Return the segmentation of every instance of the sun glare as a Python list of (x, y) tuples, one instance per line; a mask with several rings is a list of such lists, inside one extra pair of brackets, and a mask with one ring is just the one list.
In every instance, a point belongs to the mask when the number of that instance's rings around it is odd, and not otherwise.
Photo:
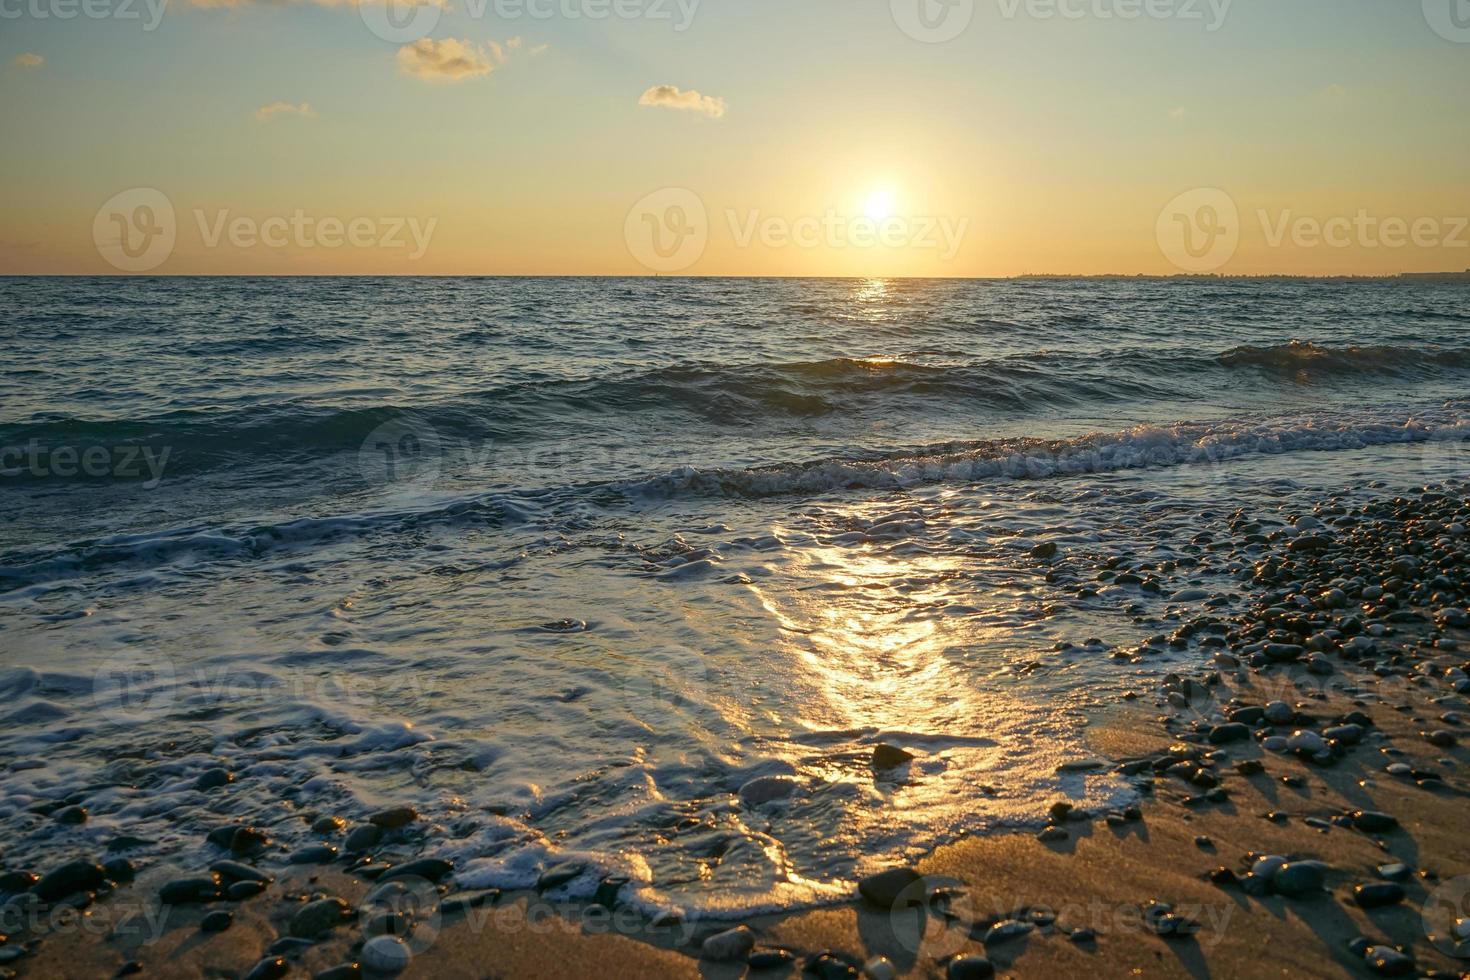
[(884, 189), (871, 193), (864, 206), (864, 213), (867, 217), (876, 221), (883, 221), (892, 215), (894, 210), (894, 196), (890, 190)]

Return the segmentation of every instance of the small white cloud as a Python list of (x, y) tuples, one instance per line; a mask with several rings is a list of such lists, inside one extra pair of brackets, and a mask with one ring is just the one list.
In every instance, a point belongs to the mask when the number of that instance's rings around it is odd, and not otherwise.
[(537, 56), (549, 50), (550, 46), (549, 44), (540, 44), (529, 49), (529, 54), (532, 56)]
[(25, 52), (18, 55), (13, 59), (12, 64), (22, 68), (37, 68), (43, 65), (45, 61), (44, 57), (38, 54), (31, 52)]
[(1169, 116), (1174, 119), (1182, 119), (1186, 117), (1188, 111), (1183, 107), (1176, 107), (1169, 110)]
[(726, 102), (721, 98), (703, 95), (696, 90), (682, 91), (676, 86), (670, 85), (659, 85), (650, 88), (643, 93), (639, 101), (640, 106), (655, 107), (698, 112), (713, 118), (722, 118), (726, 111)]
[(260, 107), (255, 114), (257, 121), (267, 122), (279, 116), (295, 116), (308, 119), (315, 119), (318, 115), (309, 103), (294, 104), (282, 101), (278, 101)]
[(505, 46), (510, 49), (516, 49), (522, 46), (523, 42), (523, 38), (520, 36), (515, 36), (510, 38), (505, 42)]
[(397, 54), (398, 67), (405, 74), (427, 80), (442, 80), (457, 81), (490, 74), (494, 70), (493, 57), (497, 63), (503, 62), (503, 52), (498, 44), (492, 41), (488, 52), (465, 41), (449, 38), (440, 41), (424, 38), (402, 47)]

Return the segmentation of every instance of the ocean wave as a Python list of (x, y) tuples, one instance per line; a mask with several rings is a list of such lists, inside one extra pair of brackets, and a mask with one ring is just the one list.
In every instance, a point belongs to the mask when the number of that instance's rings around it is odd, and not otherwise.
[(280, 548), (463, 520), (496, 527), (564, 509), (606, 508), (691, 497), (760, 498), (841, 491), (895, 489), (939, 483), (967, 484), (991, 480), (1034, 480), (1126, 470), (1223, 463), (1255, 455), (1337, 451), (1406, 443), (1453, 444), (1470, 440), (1470, 417), (1461, 404), (1436, 408), (1336, 415), (1329, 414), (1139, 426), (1067, 439), (997, 439), (948, 444), (865, 458), (826, 458), (755, 468), (682, 467), (658, 476), (454, 497), (397, 509), (213, 528), (200, 526), (77, 542), (58, 548), (0, 553), (0, 591), (12, 590), (116, 564), (145, 565), (254, 558)]
[(1470, 366), (1470, 348), (1392, 346), (1388, 345), (1346, 346), (1332, 347), (1304, 341), (1293, 341), (1286, 344), (1266, 347), (1241, 346), (1219, 355), (1216, 361), (1227, 368), (1259, 368), (1272, 371), (1314, 374), (1396, 373), (1415, 368), (1462, 368)]

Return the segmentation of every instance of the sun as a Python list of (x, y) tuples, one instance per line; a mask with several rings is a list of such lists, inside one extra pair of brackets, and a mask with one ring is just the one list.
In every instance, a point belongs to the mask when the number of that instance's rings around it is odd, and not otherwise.
[(894, 213), (894, 196), (892, 191), (886, 188), (874, 191), (867, 199), (862, 212), (869, 218), (875, 221), (884, 221)]

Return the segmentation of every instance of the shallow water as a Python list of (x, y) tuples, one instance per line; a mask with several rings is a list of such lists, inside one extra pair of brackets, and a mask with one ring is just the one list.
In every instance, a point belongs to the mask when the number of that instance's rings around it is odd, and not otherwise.
[[(461, 884), (525, 885), (561, 859), (587, 862), (571, 893), (588, 893), (605, 873), (626, 874), (641, 904), (723, 916), (845, 896), (855, 874), (963, 833), (1037, 821), (1059, 794), (1100, 805), (1126, 802), (1131, 788), (1108, 773), (1057, 771), (1087, 757), (1086, 718), (1196, 653), (1131, 664), (1106, 653), (1154, 634), (1168, 608), (1199, 611), (1206, 594), (1231, 603), (1240, 585), (1199, 540), (1238, 508), (1287, 513), (1329, 493), (1413, 486), (1470, 472), (1469, 303), (1455, 284), (1186, 281), (190, 280), (0, 280), (0, 447), (14, 449), (2, 484), (8, 530), (0, 547), (0, 702), (0, 817), (13, 829), (5, 864), (49, 864), (57, 852), (96, 852), (121, 832), (155, 841), (146, 851), (188, 861), (210, 826), (249, 818), (286, 843), (308, 840), (305, 812), (360, 816), (381, 805), (412, 801), (427, 817), (421, 847), (456, 858)], [(1192, 562), (1201, 598), (1180, 600), (1115, 585), (1081, 594), (1028, 554), (1044, 538), (1080, 561)], [(749, 808), (734, 793), (751, 778), (793, 776), (792, 798)], [(884, 740), (918, 755), (905, 770), (875, 778), (867, 756)], [(93, 819), (65, 828), (32, 808), (66, 797), (84, 801)], [(238, 777), (227, 790), (195, 791), (194, 777), (222, 760)], [(72, 476), (59, 446), (107, 463)]]

